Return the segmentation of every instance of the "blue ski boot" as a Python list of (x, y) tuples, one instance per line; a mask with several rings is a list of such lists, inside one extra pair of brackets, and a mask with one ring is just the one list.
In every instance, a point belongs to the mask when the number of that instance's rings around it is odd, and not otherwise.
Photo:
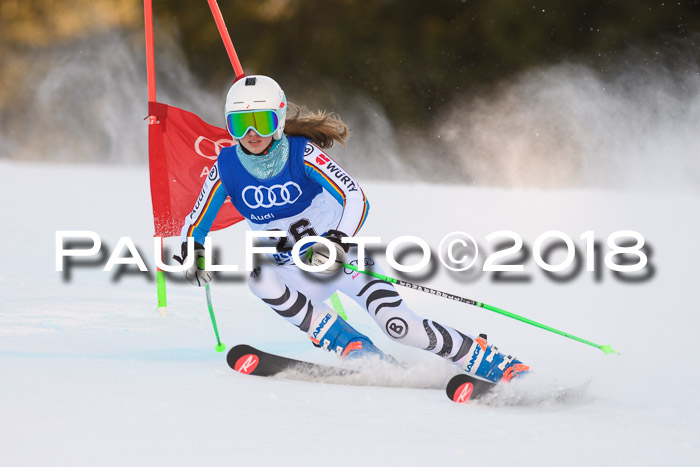
[(527, 373), (530, 368), (514, 357), (510, 355), (505, 355), (499, 352), (496, 346), (487, 345), (485, 334), (480, 334), (478, 338), (474, 339), (473, 343), (470, 349), (460, 362), (458, 362), (467, 374), (487, 380), (494, 383), (498, 383), (502, 380), (507, 382), (523, 374)]
[(357, 331), (335, 312), (330, 310), (325, 313), (321, 314), (312, 324), (309, 329), (308, 334), (314, 345), (336, 353), (341, 359), (349, 359), (362, 358), (375, 355), (381, 358), (382, 360), (387, 359), (386, 355), (377, 348), (368, 337)]

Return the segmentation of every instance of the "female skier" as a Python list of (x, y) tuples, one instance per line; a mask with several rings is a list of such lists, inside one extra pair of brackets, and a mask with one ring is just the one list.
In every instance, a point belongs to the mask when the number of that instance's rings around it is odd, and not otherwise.
[[(227, 94), (225, 109), (227, 129), (238, 144), (223, 149), (205, 181), (199, 200), (185, 220), (182, 230), (182, 263), (187, 253), (187, 237), (194, 237), (196, 261), (184, 274), (193, 285), (203, 286), (211, 280), (211, 273), (198, 267), (200, 257), (204, 257), (204, 240), (220, 207), (228, 197), (253, 230), (286, 232), (286, 237), (270, 239), (278, 252), (272, 255), (273, 262), (257, 267), (249, 277), (250, 290), (277, 313), (307, 334), (315, 345), (347, 359), (375, 355), (385, 357), (369, 338), (357, 331), (323, 302), (338, 289), (363, 307), (390, 338), (404, 344), (429, 351), (450, 360), (462, 370), (493, 382), (506, 381), (530, 369), (514, 357), (500, 353), (495, 346), (487, 345), (485, 334), (478, 337), (464, 334), (448, 326), (418, 316), (406, 305), (391, 283), (342, 268), (342, 262), (357, 264), (357, 247), (342, 242), (342, 238), (356, 235), (366, 220), (370, 205), (357, 181), (323, 151), (336, 141), (344, 145), (349, 129), (339, 118), (323, 113), (301, 115), (299, 111), (288, 120), (286, 94), (272, 78), (258, 75), (242, 78), (234, 83)], [(292, 246), (305, 236), (321, 236), (330, 241), (336, 251), (336, 261), (323, 273), (308, 273), (296, 266), (291, 257)], [(330, 253), (323, 243), (306, 244), (299, 256), (306, 256), (310, 265), (324, 265)], [(369, 257), (364, 262), (381, 274), (380, 269)]]

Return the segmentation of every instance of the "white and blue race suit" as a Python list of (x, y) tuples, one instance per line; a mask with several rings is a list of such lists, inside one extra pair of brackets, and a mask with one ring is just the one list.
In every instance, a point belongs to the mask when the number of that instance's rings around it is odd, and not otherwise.
[(329, 230), (337, 230), (351, 236), (355, 235), (363, 225), (369, 210), (369, 204), (359, 184), (343, 169), (310, 140), (302, 137), (287, 137), (289, 145), (289, 157), (281, 172), (274, 177), (264, 180), (256, 178), (245, 169), (238, 158), (235, 147), (228, 147), (223, 149), (208, 176), (194, 210), (186, 217), (182, 232), (183, 243), (189, 235), (202, 244), (220, 208), (228, 197), (253, 230), (265, 231), (278, 230), (287, 232), (287, 238), (262, 241), (263, 246), (278, 246), (273, 258), (278, 264), (290, 263), (292, 246), (302, 237), (325, 234)]
[[(329, 230), (337, 230), (353, 237), (362, 226), (370, 209), (362, 188), (342, 167), (311, 141), (302, 137), (289, 137), (289, 158), (280, 173), (266, 180), (256, 178), (248, 172), (239, 160), (235, 147), (223, 149), (208, 176), (193, 210), (186, 218), (182, 231), (182, 242), (191, 237), (202, 245), (218, 211), (228, 197), (253, 230), (279, 230), (287, 232), (287, 239), (271, 238), (265, 246), (277, 246), (277, 253), (273, 254), (274, 264), (266, 263), (255, 269), (248, 280), (252, 292), (285, 319), (305, 332), (309, 331), (310, 325), (330, 310), (324, 302), (336, 291), (341, 291), (366, 310), (385, 334), (395, 341), (431, 352), (450, 360), (462, 369), (465, 362), (479, 353), (479, 342), (473, 337), (441, 323), (420, 317), (409, 308), (391, 283), (346, 269), (335, 275), (332, 280), (321, 280), (317, 274), (305, 273), (291, 261), (291, 250), (294, 243), (305, 236), (322, 235)], [(364, 264), (382, 275), (382, 268), (368, 255)], [(357, 265), (358, 259), (354, 246), (347, 254), (345, 262)]]

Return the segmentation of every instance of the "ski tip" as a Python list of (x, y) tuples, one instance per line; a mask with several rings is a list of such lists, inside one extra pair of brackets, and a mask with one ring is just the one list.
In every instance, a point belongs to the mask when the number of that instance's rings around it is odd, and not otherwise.
[(228, 351), (226, 359), (230, 368), (238, 372), (246, 374), (250, 374), (254, 372), (260, 362), (260, 351), (249, 345), (239, 344), (240, 345), (235, 345)]
[(446, 387), (446, 393), (449, 399), (454, 402), (462, 404), (468, 402), (474, 391), (474, 383), (468, 376), (459, 374), (451, 378)]
[(465, 382), (457, 387), (451, 398), (453, 402), (462, 404), (462, 403), (467, 403), (473, 393), (474, 387), (471, 382)]
[(456, 403), (463, 404), (479, 398), (496, 387), (495, 383), (479, 379), (466, 374), (460, 374), (451, 378), (446, 387), (446, 393), (449, 399)]
[(236, 371), (245, 374), (252, 374), (257, 367), (260, 362), (259, 356), (253, 353), (249, 353), (251, 354), (246, 354), (239, 357), (232, 364), (229, 362), (230, 366)]

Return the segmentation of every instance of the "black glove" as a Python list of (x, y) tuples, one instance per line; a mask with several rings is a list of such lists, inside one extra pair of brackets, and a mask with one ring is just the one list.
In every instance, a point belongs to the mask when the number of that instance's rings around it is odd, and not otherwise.
[[(341, 239), (348, 236), (345, 234), (337, 230), (330, 230), (323, 236), (331, 241), (336, 250), (336, 259), (334, 263), (329, 266), (326, 270), (317, 272), (329, 274), (339, 269), (345, 261), (345, 256), (349, 249), (350, 244), (341, 243)], [(319, 242), (311, 246), (309, 260), (309, 265), (314, 266), (325, 264), (330, 256), (327, 246)]]
[[(213, 279), (213, 272), (204, 270), (205, 254), (204, 246), (197, 242), (194, 242), (194, 253), (195, 259), (193, 265), (183, 272), (186, 278), (191, 284), (202, 287)], [(187, 254), (187, 243), (183, 242), (181, 246), (181, 256), (173, 256), (173, 258), (181, 264), (184, 264)]]
[(323, 236), (333, 242), (337, 244), (343, 249), (344, 253), (348, 253), (351, 244), (346, 243), (342, 243), (342, 239), (348, 236), (340, 231), (331, 229)]

